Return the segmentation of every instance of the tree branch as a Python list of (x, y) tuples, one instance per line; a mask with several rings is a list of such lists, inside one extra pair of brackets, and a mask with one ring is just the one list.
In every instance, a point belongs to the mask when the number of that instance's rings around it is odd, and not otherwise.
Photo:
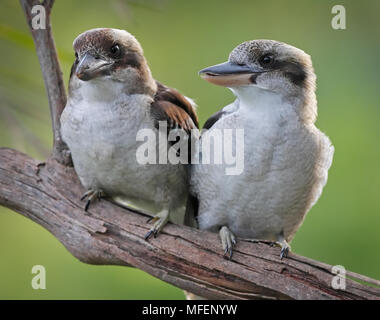
[[(288, 258), (279, 260), (279, 248), (272, 248), (267, 242), (253, 243), (239, 241), (232, 261), (223, 259), (219, 240), (216, 234), (171, 224), (167, 225), (159, 236), (148, 242), (143, 239), (149, 227), (144, 216), (121, 208), (107, 201), (103, 200), (91, 206), (88, 213), (83, 212), (83, 203), (78, 199), (84, 191), (72, 167), (66, 167), (51, 159), (45, 164), (40, 164), (35, 160), (17, 151), (3, 148), (0, 152), (0, 204), (12, 209), (31, 219), (49, 230), (75, 257), (84, 262), (92, 264), (126, 265), (133, 266), (176, 286), (202, 296), (213, 299), (225, 298), (234, 299), (380, 299), (380, 289), (371, 287), (346, 279), (346, 290), (334, 290), (331, 286), (332, 279), (331, 266), (290, 253)], [(371, 282), (380, 286), (380, 282), (349, 272), (349, 277)]]
[[(65, 87), (54, 41), (52, 34), (50, 22), (50, 15), (54, 0), (46, 0), (41, 3), (39, 0), (20, 0), (25, 16), (35, 44), (36, 50), (43, 76), (48, 97), (53, 131), (53, 140), (54, 138), (52, 156), (61, 163), (68, 165), (71, 163), (71, 159), (69, 151), (65, 143), (62, 141), (60, 131), (60, 117), (66, 103), (66, 94)], [(40, 5), (44, 6), (46, 13), (46, 29), (34, 29), (32, 26), (32, 20), (33, 18), (32, 9), (34, 5)]]

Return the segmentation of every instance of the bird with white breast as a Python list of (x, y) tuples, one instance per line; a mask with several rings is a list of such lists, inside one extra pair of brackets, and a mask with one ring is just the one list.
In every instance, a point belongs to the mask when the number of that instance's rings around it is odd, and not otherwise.
[(87, 200), (85, 211), (93, 200), (104, 195), (127, 207), (132, 207), (150, 215), (155, 223), (146, 235), (146, 239), (158, 233), (169, 220), (183, 224), (184, 213), (188, 192), (188, 172), (187, 165), (182, 163), (142, 164), (137, 159), (136, 153), (141, 142), (137, 141), (137, 133), (142, 129), (149, 129), (157, 133), (160, 120), (167, 123), (168, 129), (183, 130), (188, 134), (190, 130), (199, 126), (193, 103), (174, 89), (169, 88), (156, 81), (152, 76), (140, 44), (131, 34), (123, 30), (104, 28), (87, 30), (76, 38), (73, 45), (75, 51), (76, 59), (72, 67), (69, 84), (69, 94), (67, 104), (61, 116), (61, 131), (63, 139), (70, 149), (74, 166), (82, 184), (88, 189), (83, 198)]
[(207, 164), (194, 164), (191, 168), (190, 191), (192, 195), (192, 206), (198, 219), (199, 228), (219, 232), (225, 256), (231, 258), (237, 238), (272, 240), (281, 246), (281, 258), (287, 255), (290, 248), (289, 243), (302, 223), (306, 214), (317, 201), (327, 181), (328, 171), (332, 162), (334, 149), (328, 137), (316, 127), (317, 105), (315, 90), (316, 79), (310, 56), (303, 51), (288, 44), (271, 40), (256, 40), (245, 42), (237, 46), (231, 53), (227, 62), (200, 70), (201, 77), (211, 83), (229, 88), (236, 95), (237, 99), (208, 119), (202, 132), (201, 141), (214, 130), (227, 129), (244, 129), (244, 150), (235, 150), (244, 153), (244, 171), (238, 175), (225, 175), (225, 165)]

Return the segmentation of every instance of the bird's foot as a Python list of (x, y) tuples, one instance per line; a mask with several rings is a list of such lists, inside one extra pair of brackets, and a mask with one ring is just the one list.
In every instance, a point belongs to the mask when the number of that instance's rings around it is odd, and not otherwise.
[(104, 195), (103, 191), (101, 190), (97, 190), (89, 189), (86, 193), (85, 192), (81, 198), (81, 201), (86, 200), (87, 200), (85, 205), (84, 210), (87, 211), (91, 203), (96, 199), (100, 200)]
[(281, 239), (275, 243), (281, 247), (280, 257), (281, 261), (284, 257), (286, 258), (291, 249), (290, 245), (289, 245), (285, 239)]
[(224, 226), (220, 229), (219, 234), (222, 244), (223, 250), (224, 248), (224, 254), (223, 256), (225, 259), (232, 260), (233, 248), (236, 244), (236, 239), (233, 233), (225, 226)]
[(153, 235), (155, 238), (157, 235), (162, 229), (165, 226), (169, 219), (169, 211), (167, 210), (162, 210), (154, 216), (149, 218), (146, 223), (152, 222), (151, 221), (155, 222), (153, 226), (146, 234), (144, 238), (147, 240)]

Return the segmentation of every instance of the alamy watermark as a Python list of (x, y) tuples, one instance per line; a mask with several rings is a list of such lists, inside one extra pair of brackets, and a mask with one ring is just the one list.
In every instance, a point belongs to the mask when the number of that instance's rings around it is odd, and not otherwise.
[(342, 5), (336, 5), (332, 7), (331, 13), (336, 15), (332, 18), (331, 23), (331, 25), (334, 30), (345, 30), (346, 28), (346, 10), (344, 6)]
[(158, 130), (146, 129), (139, 130), (136, 136), (136, 141), (142, 142), (138, 147), (136, 153), (136, 159), (138, 163), (143, 165), (148, 164), (207, 164), (220, 165), (224, 166), (226, 175), (240, 175), (244, 169), (244, 129), (221, 129), (203, 130), (201, 138), (199, 130), (195, 129), (191, 130), (190, 134), (181, 129), (173, 129), (168, 132), (167, 121), (160, 121)]
[(337, 276), (335, 276), (333, 277), (331, 283), (332, 288), (336, 290), (345, 290), (346, 288), (346, 270), (343, 266), (339, 265), (335, 265), (334, 267), (333, 265), (331, 272)]
[(42, 5), (34, 5), (31, 10), (31, 13), (34, 15), (31, 22), (31, 25), (34, 30), (42, 29), (45, 30), (46, 28), (46, 11), (44, 6)]
[(33, 274), (37, 274), (32, 278), (31, 285), (34, 290), (42, 290), (46, 289), (46, 270), (44, 266), (40, 265), (33, 265), (31, 273)]

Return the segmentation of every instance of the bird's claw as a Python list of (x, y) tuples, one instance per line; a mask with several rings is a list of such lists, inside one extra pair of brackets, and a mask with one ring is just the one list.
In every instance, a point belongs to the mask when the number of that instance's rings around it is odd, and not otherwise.
[(233, 251), (233, 247), (226, 247), (225, 252), (224, 250), (223, 258), (227, 260), (231, 260), (232, 258)]
[(144, 239), (147, 240), (153, 235), (155, 238), (157, 234), (158, 233), (154, 230), (151, 230), (149, 231), (145, 234)]
[(289, 247), (285, 247), (281, 249), (280, 257), (281, 261), (285, 256), (285, 259), (288, 255), (289, 251)]
[(155, 222), (152, 228), (145, 234), (144, 239), (147, 240), (153, 235), (155, 239), (156, 238), (158, 234), (166, 224), (168, 222), (169, 218), (169, 211), (165, 210), (163, 210), (154, 216), (149, 218), (146, 223), (153, 221)]
[(222, 242), (222, 246), (224, 250), (224, 252), (223, 257), (228, 260), (232, 259), (233, 252), (233, 248), (236, 244), (236, 240), (234, 234), (225, 226), (224, 226), (220, 229), (219, 234)]
[(275, 244), (278, 244), (281, 248), (280, 257), (281, 261), (283, 258), (287, 258), (291, 248), (289, 244), (287, 243), (285, 239), (281, 239)]
[(99, 200), (104, 196), (103, 192), (101, 190), (97, 190), (89, 189), (88, 191), (84, 193), (80, 200), (82, 201), (86, 199), (87, 199), (84, 209), (84, 211), (87, 211), (92, 201), (97, 198)]

